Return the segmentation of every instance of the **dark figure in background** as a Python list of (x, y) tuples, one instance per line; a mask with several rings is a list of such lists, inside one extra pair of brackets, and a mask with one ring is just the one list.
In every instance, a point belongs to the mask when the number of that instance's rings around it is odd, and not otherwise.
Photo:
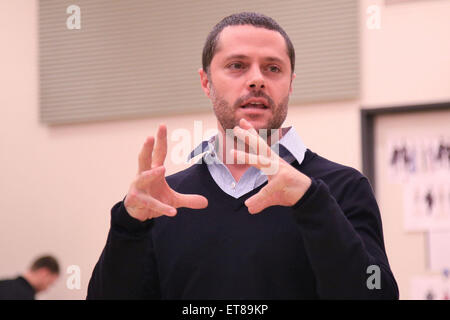
[(425, 202), (426, 200), (428, 211), (429, 209), (428, 213), (432, 213), (431, 212), (433, 208), (434, 200), (431, 190), (428, 190), (425, 197)]
[(27, 271), (23, 274), (14, 279), (6, 279), (0, 281), (0, 300), (34, 300), (36, 293), (44, 291), (57, 280), (59, 273), (59, 265), (56, 259), (51, 256), (41, 256), (35, 260)]

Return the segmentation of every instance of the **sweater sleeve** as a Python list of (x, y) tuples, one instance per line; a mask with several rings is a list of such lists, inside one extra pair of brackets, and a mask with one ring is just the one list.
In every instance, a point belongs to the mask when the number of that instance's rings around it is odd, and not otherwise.
[(111, 225), (106, 244), (94, 269), (88, 286), (87, 299), (160, 299), (159, 284), (151, 237), (151, 231), (153, 220), (142, 222), (131, 217), (125, 209), (123, 202), (119, 202), (111, 209)]
[[(398, 299), (398, 287), (389, 266), (388, 260), (385, 252), (380, 213), (370, 185), (365, 177), (359, 177), (347, 183), (346, 190), (339, 202), (333, 197), (328, 187), (322, 180), (312, 178), (312, 184), (302, 198), (292, 207), (295, 220), (301, 229), (307, 254), (316, 277), (317, 291), (320, 298), (325, 299)], [(377, 285), (377, 275), (380, 279)]]

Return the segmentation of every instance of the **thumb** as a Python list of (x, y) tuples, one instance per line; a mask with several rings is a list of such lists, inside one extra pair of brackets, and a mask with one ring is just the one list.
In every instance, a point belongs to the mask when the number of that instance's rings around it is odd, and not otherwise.
[(174, 198), (174, 207), (178, 208), (179, 207), (185, 207), (193, 209), (202, 209), (207, 207), (208, 205), (208, 201), (206, 197), (200, 195), (192, 194), (183, 194), (176, 192), (175, 191)]
[(258, 193), (249, 198), (244, 202), (247, 207), (248, 207), (249, 213), (253, 214), (254, 213), (258, 213), (268, 207), (272, 205), (271, 201), (270, 192), (267, 187), (266, 185), (265, 187), (261, 189)]

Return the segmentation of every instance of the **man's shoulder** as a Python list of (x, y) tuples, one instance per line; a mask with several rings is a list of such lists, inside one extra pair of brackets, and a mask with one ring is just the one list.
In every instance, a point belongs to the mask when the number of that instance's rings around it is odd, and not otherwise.
[(4, 279), (0, 280), (0, 300), (6, 299), (7, 300), (12, 299), (17, 300), (15, 299), (23, 300), (21, 299), (30, 300), (34, 299), (34, 293), (31, 287), (26, 286), (22, 277), (18, 277), (13, 279)]
[(300, 166), (299, 169), (306, 174), (312, 177), (316, 178), (321, 179), (328, 183), (332, 183), (334, 182), (341, 183), (345, 181), (358, 181), (362, 179), (367, 179), (360, 171), (350, 166), (345, 165), (328, 159), (314, 152), (309, 149), (307, 149), (304, 160)]
[(18, 283), (20, 278), (18, 277), (14, 278), (6, 278), (0, 279), (0, 288), (4, 288), (8, 287), (8, 288), (13, 286), (17, 283)]
[(327, 185), (331, 193), (340, 204), (348, 203), (359, 197), (364, 197), (367, 199), (374, 199), (374, 193), (371, 185), (368, 179), (361, 172), (354, 168), (327, 159), (308, 149), (305, 155), (305, 160), (298, 169), (307, 175), (312, 178), (319, 179)]
[(14, 280), (15, 279), (0, 279), (0, 288), (6, 287), (12, 284)]

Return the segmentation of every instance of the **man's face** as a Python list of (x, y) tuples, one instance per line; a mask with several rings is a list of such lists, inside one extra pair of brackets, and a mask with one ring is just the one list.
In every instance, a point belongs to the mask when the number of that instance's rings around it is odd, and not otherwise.
[(47, 289), (58, 279), (59, 275), (51, 272), (51, 271), (46, 268), (42, 268), (37, 270), (38, 277), (39, 279), (38, 283), (36, 283), (36, 288), (35, 288), (38, 292), (43, 291)]
[(212, 101), (215, 113), (222, 130), (231, 129), (237, 125), (240, 119), (244, 118), (248, 121), (257, 129), (273, 129), (280, 128), (286, 117), (289, 96), (292, 91), (291, 83), (296, 74), (291, 74), (291, 66), (284, 39), (281, 34), (275, 31), (248, 25), (242, 26), (229, 26), (223, 29), (219, 36), (219, 41), (216, 52), (211, 62), (209, 79), (204, 71), (200, 70), (202, 86), (206, 94)]

